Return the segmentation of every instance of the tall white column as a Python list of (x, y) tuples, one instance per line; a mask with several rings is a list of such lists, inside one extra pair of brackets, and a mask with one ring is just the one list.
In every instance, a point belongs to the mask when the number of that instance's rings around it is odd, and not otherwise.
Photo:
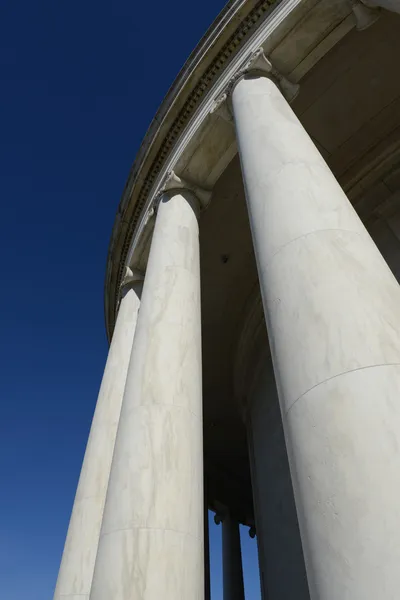
[(199, 242), (198, 220), (195, 211), (196, 198), (188, 191), (176, 190), (164, 195), (159, 205), (143, 291), (141, 306), (128, 374), (110, 479), (91, 596), (91, 600), (204, 600), (202, 402)]
[(123, 395), (138, 313), (142, 283), (142, 277), (128, 269), (124, 282), (121, 301), (97, 402), (74, 503), (54, 596), (54, 600), (80, 600), (89, 599), (104, 507)]
[(240, 537), (239, 524), (228, 514), (222, 518), (222, 542), (223, 564), (223, 600), (244, 600), (244, 587)]
[(400, 288), (345, 195), (299, 121), (273, 81), (255, 72), (240, 79), (232, 92), (232, 102), (245, 189), (287, 446), (311, 597), (320, 600), (393, 600), (400, 595)]

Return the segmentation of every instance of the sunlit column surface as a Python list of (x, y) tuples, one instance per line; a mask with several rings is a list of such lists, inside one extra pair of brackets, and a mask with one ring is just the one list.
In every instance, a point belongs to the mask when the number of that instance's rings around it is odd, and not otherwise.
[(54, 600), (68, 599), (73, 600), (89, 598), (93, 575), (103, 513), (123, 395), (136, 325), (143, 277), (128, 270), (122, 290), (122, 295), (118, 314), (91, 428), (77, 490), (55, 591)]
[(222, 542), (223, 564), (223, 600), (244, 600), (244, 586), (240, 538), (239, 523), (227, 514), (222, 518)]
[(275, 84), (268, 78), (255, 74), (239, 79), (232, 93), (233, 111), (260, 283), (286, 439), (311, 597), (320, 600), (393, 599), (398, 597), (400, 586), (400, 515), (398, 499), (400, 483), (400, 288), (345, 195), (299, 121)]
[(195, 196), (181, 189), (164, 195), (159, 206), (147, 269), (137, 329), (130, 362), (112, 468), (91, 596), (91, 600), (175, 600), (179, 599), (202, 600), (204, 596), (202, 400), (199, 244), (199, 236)]

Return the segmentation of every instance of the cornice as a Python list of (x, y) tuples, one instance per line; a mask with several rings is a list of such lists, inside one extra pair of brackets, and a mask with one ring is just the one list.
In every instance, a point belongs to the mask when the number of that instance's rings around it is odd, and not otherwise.
[[(287, 6), (287, 11), (283, 12), (282, 17), (294, 6), (298, 5), (303, 0), (262, 0), (250, 2), (242, 0), (228, 4), (187, 62), (153, 121), (129, 176), (117, 214), (109, 248), (105, 286), (105, 313), (107, 333), (110, 340), (118, 294), (132, 241), (138, 230), (146, 204), (164, 166), (165, 162), (196, 110), (220, 77), (226, 66), (239, 52), (246, 42), (264, 21), (271, 11), (281, 4)], [(183, 80), (189, 69), (193, 70), (218, 41), (227, 21), (231, 24), (240, 19), (239, 23), (208, 65), (188, 95), (186, 100), (167, 130), (160, 145), (145, 175), (141, 175), (141, 168), (150, 152), (153, 139), (162, 126), (174, 97), (185, 87)], [(140, 187), (133, 207), (131, 203), (133, 190)]]
[[(144, 266), (139, 258), (144, 238), (148, 239), (148, 229), (152, 222), (148, 215), (153, 211), (156, 197), (168, 171), (174, 170), (192, 140), (209, 117), (216, 98), (221, 95), (232, 77), (245, 66), (255, 51), (262, 47), (268, 56), (273, 52), (297, 24), (324, 0), (237, 0), (227, 5), (189, 58), (156, 115), (148, 131), (128, 178), (116, 217), (109, 248), (105, 286), (105, 313), (107, 333), (110, 340), (115, 320), (119, 288), (125, 266)], [(337, 0), (338, 24), (351, 12), (348, 0)], [(284, 68), (282, 74), (275, 70), (273, 76), (278, 78), (290, 72), (297, 65), (293, 64)], [(307, 62), (309, 69), (315, 64), (315, 59)], [(303, 66), (302, 76), (307, 71)], [(327, 52), (330, 46), (325, 44)], [(283, 65), (277, 65), (280, 71)]]

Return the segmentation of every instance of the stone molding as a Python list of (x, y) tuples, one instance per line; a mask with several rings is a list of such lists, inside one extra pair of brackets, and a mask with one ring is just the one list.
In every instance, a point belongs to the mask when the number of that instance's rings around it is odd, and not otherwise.
[(265, 55), (264, 50), (261, 46), (256, 51), (252, 52), (244, 64), (234, 75), (229, 81), (223, 93), (216, 99), (214, 104), (211, 109), (211, 113), (218, 113), (223, 118), (227, 120), (232, 120), (232, 112), (230, 104), (230, 99), (233, 91), (238, 82), (247, 75), (259, 75), (267, 77), (275, 82), (288, 102), (292, 102), (298, 94), (300, 88), (299, 84), (291, 82), (274, 67), (269, 59)]
[[(122, 276), (124, 266), (132, 263), (132, 248), (142, 233), (145, 209), (156, 193), (154, 189), (165, 167), (172, 169), (182, 150), (186, 137), (192, 135), (192, 131), (204, 117), (204, 107), (207, 115), (214, 99), (209, 93), (213, 87), (223, 89), (224, 84), (223, 79), (232, 74), (232, 64), (243, 62), (243, 58), (250, 49), (259, 47), (271, 34), (286, 21), (287, 17), (298, 10), (300, 15), (305, 13), (302, 7), (304, 0), (261, 0), (257, 2), (238, 2), (227, 6), (230, 21), (229, 26), (241, 19), (236, 28), (209, 64), (188, 96), (171, 125), (163, 136), (161, 144), (143, 178), (138, 174), (145, 159), (144, 148), (140, 152), (139, 163), (135, 163), (128, 180), (117, 216), (110, 245), (105, 286), (106, 292), (106, 322), (109, 335), (111, 332), (115, 315), (115, 299)], [(151, 128), (156, 136), (156, 125), (160, 130), (165, 115), (160, 110), (154, 120)], [(197, 48), (205, 53), (204, 42), (208, 37), (212, 47), (217, 38), (210, 38), (211, 33), (207, 33)], [(136, 186), (140, 188), (135, 194), (135, 201), (131, 204), (131, 195)], [(114, 248), (118, 243), (118, 251), (114, 254)]]
[[(142, 184), (134, 211), (127, 225), (120, 256), (118, 274), (116, 280), (115, 296), (116, 295), (123, 277), (123, 271), (131, 243), (147, 199), (165, 160), (186, 125), (199, 104), (219, 76), (225, 65), (257, 27), (262, 19), (270, 10), (273, 6), (278, 4), (283, 0), (260, 0), (240, 23), (234, 32), (221, 49), (206, 70), (195, 87), (190, 93), (186, 101), (171, 125), (153, 161), (146, 177)], [(112, 244), (108, 254), (112, 252)]]
[(212, 191), (201, 187), (180, 177), (173, 170), (168, 172), (160, 189), (155, 198), (153, 208), (156, 213), (159, 204), (164, 194), (172, 195), (175, 191), (188, 191), (196, 200), (192, 204), (193, 209), (198, 216), (201, 210), (207, 208), (211, 199)]
[(129, 268), (130, 267), (125, 267), (125, 273), (119, 288), (119, 302), (124, 295), (124, 294), (136, 284), (139, 283), (143, 284), (144, 278), (144, 274), (138, 270)]
[[(126, 266), (139, 265), (143, 254), (143, 238), (149, 238), (147, 230), (153, 222), (148, 213), (154, 213), (154, 201), (166, 172), (175, 168), (190, 141), (209, 116), (212, 105), (222, 93), (230, 79), (249, 59), (249, 55), (261, 46), (267, 48), (266, 52), (275, 51), (279, 40), (286, 38), (292, 29), (306, 17), (321, 0), (231, 0), (210, 28), (184, 66), (149, 128), (130, 173), (118, 210), (109, 247), (105, 285), (105, 312), (107, 333), (110, 340), (115, 320), (119, 287)], [(302, 75), (315, 64), (315, 60), (307, 62), (308, 68), (303, 66)], [(348, 0), (339, 0), (340, 5), (347, 5)], [(343, 8), (338, 11), (343, 19)], [(337, 14), (333, 10), (332, 19)]]

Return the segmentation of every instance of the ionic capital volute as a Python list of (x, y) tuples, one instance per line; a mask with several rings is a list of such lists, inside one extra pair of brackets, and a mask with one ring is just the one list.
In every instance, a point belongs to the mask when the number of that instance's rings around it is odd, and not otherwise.
[(172, 170), (167, 173), (167, 174), (156, 197), (154, 208), (156, 211), (163, 196), (167, 195), (170, 197), (175, 193), (184, 191), (189, 192), (187, 198), (196, 214), (198, 215), (202, 209), (205, 209), (208, 205), (210, 201), (212, 192), (179, 176)]
[(132, 269), (129, 267), (125, 267), (125, 273), (120, 286), (120, 294), (121, 296), (126, 293), (127, 290), (132, 288), (135, 284), (142, 283), (144, 279), (143, 273), (136, 269)]
[(231, 96), (234, 89), (240, 80), (247, 76), (265, 76), (275, 82), (288, 102), (292, 102), (298, 94), (300, 86), (296, 83), (291, 82), (274, 67), (271, 62), (265, 55), (263, 48), (261, 47), (253, 52), (233, 76), (228, 83), (224, 91), (216, 100), (211, 110), (211, 113), (217, 114), (226, 120), (232, 120)]

